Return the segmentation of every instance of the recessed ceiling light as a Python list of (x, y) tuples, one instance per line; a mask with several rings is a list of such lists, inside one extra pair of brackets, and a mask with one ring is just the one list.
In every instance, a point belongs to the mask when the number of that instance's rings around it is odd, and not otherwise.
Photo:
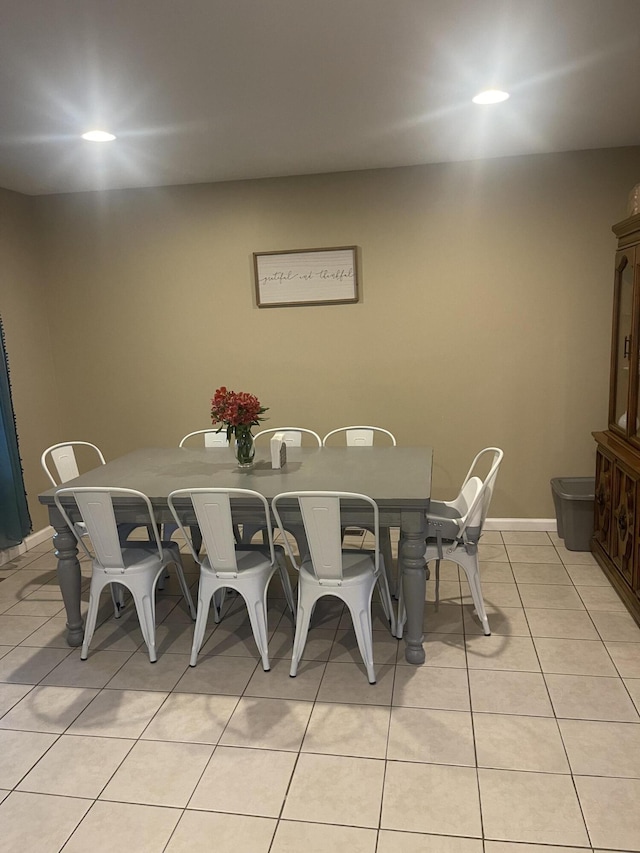
[(482, 91), (472, 98), (472, 101), (477, 104), (492, 104), (501, 102), (506, 100), (510, 97), (509, 93), (499, 90), (491, 89)]
[(116, 139), (115, 135), (105, 131), (97, 130), (92, 130), (81, 135), (84, 140), (95, 142), (105, 142), (112, 141)]

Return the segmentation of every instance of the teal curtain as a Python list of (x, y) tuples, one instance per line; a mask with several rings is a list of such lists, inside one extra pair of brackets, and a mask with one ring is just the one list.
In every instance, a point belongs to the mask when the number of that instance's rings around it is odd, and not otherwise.
[(0, 375), (0, 549), (10, 547), (19, 544), (31, 529), (31, 523), (24, 486), (15, 420), (11, 396), (8, 361), (5, 345), (4, 331), (0, 317), (0, 342), (1, 346)]

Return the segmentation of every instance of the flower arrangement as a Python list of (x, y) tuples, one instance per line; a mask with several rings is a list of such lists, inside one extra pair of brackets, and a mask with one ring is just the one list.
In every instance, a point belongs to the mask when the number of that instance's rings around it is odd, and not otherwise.
[(251, 433), (251, 426), (257, 425), (265, 418), (261, 417), (267, 410), (254, 395), (244, 392), (229, 391), (225, 386), (221, 386), (215, 392), (211, 402), (211, 417), (213, 425), (220, 424), (219, 433), (225, 426), (229, 443), (235, 433), (238, 459), (240, 465), (250, 465), (254, 456), (253, 439)]

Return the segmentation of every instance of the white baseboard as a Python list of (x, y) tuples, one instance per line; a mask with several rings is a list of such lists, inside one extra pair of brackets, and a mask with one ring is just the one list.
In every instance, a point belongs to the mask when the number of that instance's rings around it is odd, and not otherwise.
[(50, 540), (54, 534), (53, 528), (49, 526), (27, 536), (23, 542), (18, 545), (8, 549), (0, 550), (0, 566), (6, 564), (22, 554), (35, 547)]
[(509, 531), (536, 531), (557, 532), (556, 518), (487, 518), (484, 527), (485, 530)]

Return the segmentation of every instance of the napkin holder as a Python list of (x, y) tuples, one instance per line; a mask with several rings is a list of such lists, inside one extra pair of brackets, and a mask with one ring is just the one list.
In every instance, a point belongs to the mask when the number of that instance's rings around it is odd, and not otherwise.
[(279, 469), (285, 466), (286, 462), (287, 446), (285, 442), (285, 432), (276, 432), (270, 440), (271, 460), (272, 469)]

